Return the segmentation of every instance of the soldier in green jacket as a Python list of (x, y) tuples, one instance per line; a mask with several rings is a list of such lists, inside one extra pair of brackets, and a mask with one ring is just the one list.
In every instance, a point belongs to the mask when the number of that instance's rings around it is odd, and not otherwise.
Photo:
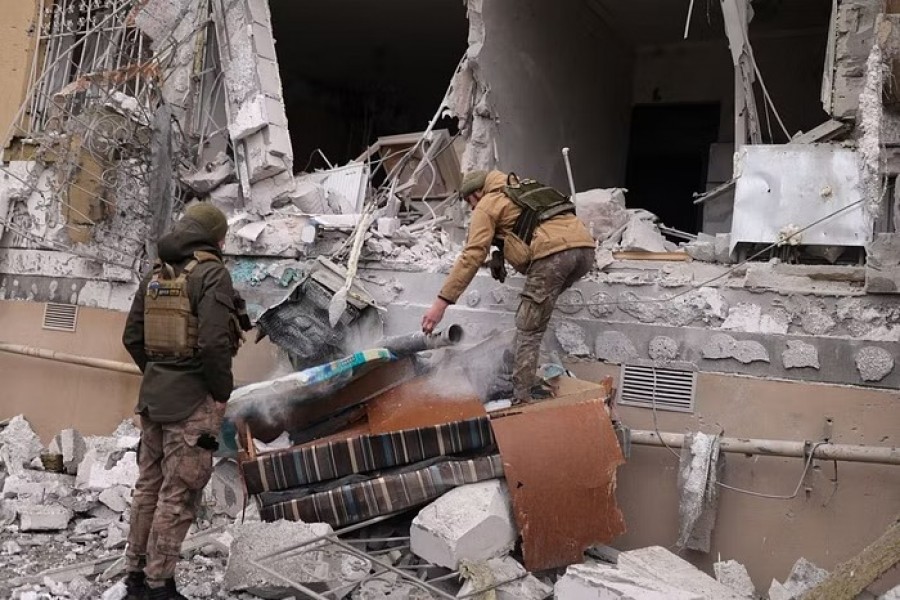
[(201, 203), (188, 207), (183, 218), (158, 243), (159, 259), (142, 281), (134, 299), (123, 334), (123, 343), (143, 374), (136, 412), (140, 415), (142, 434), (138, 455), (139, 475), (133, 494), (130, 530), (126, 554), (128, 600), (165, 600), (185, 598), (175, 588), (174, 574), (183, 541), (195, 515), (203, 490), (212, 473), (213, 452), (219, 446), (216, 439), (233, 386), (232, 361), (242, 338), (237, 316), (236, 295), (221, 253), (227, 229), (226, 216), (211, 204)]

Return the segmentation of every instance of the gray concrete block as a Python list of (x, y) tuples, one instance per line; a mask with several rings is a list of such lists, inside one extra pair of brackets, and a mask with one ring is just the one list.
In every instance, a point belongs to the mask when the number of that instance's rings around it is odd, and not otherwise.
[(747, 598), (756, 598), (756, 592), (755, 587), (745, 566), (734, 560), (728, 560), (714, 563), (713, 567), (717, 580), (722, 584), (727, 586), (740, 595)]
[[(230, 592), (247, 592), (265, 598), (284, 598), (294, 595), (291, 589), (265, 572), (253, 566), (251, 561), (279, 551), (295, 548), (306, 542), (332, 533), (331, 526), (321, 523), (308, 524), (300, 522), (277, 521), (272, 523), (247, 523), (235, 527), (234, 537), (223, 581), (223, 588)], [(295, 553), (286, 558), (276, 559), (266, 562), (268, 566), (319, 593), (323, 593), (362, 579), (372, 567), (369, 561), (350, 556), (335, 549), (312, 545), (309, 552)]]
[(568, 567), (565, 574), (556, 582), (554, 589), (554, 599), (559, 600), (705, 600), (702, 595), (677, 588), (662, 581), (653, 576), (647, 577), (619, 568), (599, 563), (585, 563)]
[(2, 488), (2, 496), (6, 497), (29, 498), (37, 500), (44, 500), (51, 496), (58, 498), (66, 497), (72, 494), (75, 483), (75, 477), (70, 475), (31, 470), (25, 470), (16, 474), (10, 475), (4, 480)]
[(92, 448), (86, 452), (85, 456), (78, 468), (78, 473), (76, 477), (76, 487), (83, 489), (103, 490), (116, 485), (121, 485), (129, 488), (133, 486), (138, 476), (138, 468), (135, 452), (118, 450), (114, 451), (105, 450), (100, 448)]
[(412, 552), (431, 563), (453, 569), (458, 568), (461, 561), (481, 561), (503, 555), (511, 550), (518, 536), (513, 520), (509, 498), (505, 483), (498, 480), (494, 480), (457, 487), (421, 510), (412, 523), (410, 532)]
[(72, 513), (68, 509), (58, 506), (30, 505), (23, 505), (19, 504), (17, 512), (18, 512), (20, 531), (24, 532), (35, 531), (45, 531), (62, 530), (67, 528), (69, 521), (72, 517)]
[(743, 597), (698, 569), (686, 561), (664, 548), (658, 545), (620, 553), (618, 560), (618, 568), (640, 574), (648, 578), (658, 577), (670, 585), (703, 598), (714, 598), (724, 600), (736, 600)]
[(5, 466), (8, 473), (17, 473), (30, 466), (31, 462), (38, 457), (43, 449), (43, 445), (40, 440), (27, 421), (21, 414), (12, 418), (6, 426), (0, 432), (0, 460)]
[(271, 28), (254, 22), (251, 26), (252, 30), (253, 42), (256, 53), (259, 57), (272, 61), (277, 61), (277, 56), (275, 46), (275, 40), (271, 32)]
[(466, 564), (465, 571), (469, 576), (458, 593), (457, 597), (468, 597), (477, 592), (495, 584), (506, 581), (513, 581), (495, 588), (496, 600), (543, 600), (553, 594), (553, 589), (526, 571), (524, 567), (510, 556), (489, 559), (485, 562)]
[(60, 454), (63, 456), (63, 463), (67, 473), (72, 474), (77, 473), (78, 466), (83, 459), (85, 453), (87, 448), (83, 437), (77, 430), (71, 429), (65, 429), (55, 436), (48, 448), (51, 453)]
[(268, 96), (280, 98), (282, 91), (282, 83), (280, 78), (280, 74), (277, 62), (266, 58), (256, 57), (255, 62), (259, 80), (259, 90)]

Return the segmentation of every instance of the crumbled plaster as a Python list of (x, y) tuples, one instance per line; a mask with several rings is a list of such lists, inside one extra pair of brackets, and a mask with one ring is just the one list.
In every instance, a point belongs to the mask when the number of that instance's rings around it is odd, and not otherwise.
[(892, 355), (888, 350), (874, 346), (868, 346), (860, 349), (856, 356), (856, 366), (863, 381), (872, 382), (880, 381), (889, 375), (894, 370), (894, 359)]
[(557, 325), (554, 329), (555, 336), (563, 351), (570, 355), (580, 357), (586, 357), (592, 355), (586, 340), (586, 334), (583, 328), (576, 324), (569, 321), (563, 321)]
[(787, 334), (789, 324), (787, 314), (783, 311), (771, 314), (762, 314), (762, 307), (756, 304), (741, 303), (730, 308), (726, 319), (721, 328), (725, 330), (755, 333)]
[(728, 334), (718, 333), (711, 335), (701, 351), (703, 358), (714, 360), (734, 359), (742, 363), (747, 364), (758, 361), (770, 363), (769, 353), (764, 346), (758, 342), (750, 340), (738, 341)]
[(885, 68), (881, 46), (877, 41), (873, 45), (866, 63), (866, 74), (863, 92), (859, 97), (860, 111), (860, 127), (862, 135), (859, 141), (859, 152), (863, 159), (863, 180), (866, 191), (867, 206), (873, 214), (877, 214), (880, 208), (882, 197), (882, 184), (880, 172), (881, 152), (881, 138), (883, 107), (882, 96), (883, 92)]
[(650, 358), (656, 361), (671, 361), (677, 359), (679, 349), (677, 341), (667, 336), (657, 336), (650, 341), (648, 350)]
[(633, 359), (638, 357), (638, 353), (632, 341), (624, 334), (618, 331), (606, 331), (597, 336), (595, 344), (595, 356), (600, 360), (616, 363), (626, 363)]
[(818, 350), (814, 345), (798, 340), (791, 340), (787, 342), (787, 347), (782, 353), (782, 361), (785, 369), (802, 368), (811, 368), (820, 369)]

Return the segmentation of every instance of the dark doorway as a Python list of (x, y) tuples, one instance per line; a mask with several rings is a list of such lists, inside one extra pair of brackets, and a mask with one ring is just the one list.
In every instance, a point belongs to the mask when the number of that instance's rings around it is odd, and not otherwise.
[(702, 210), (693, 203), (693, 193), (705, 191), (710, 145), (718, 140), (720, 109), (719, 104), (680, 104), (676, 105), (641, 105), (633, 108), (630, 143), (626, 177), (628, 208), (643, 208), (656, 214), (666, 226), (697, 234), (702, 224)]
[(333, 164), (342, 164), (357, 157), (380, 136), (411, 133), (424, 130), (440, 104), (456, 68), (467, 47), (468, 25), (465, 5), (458, 0), (393, 0), (389, 2), (374, 2), (370, 0), (269, 0), (284, 97), (294, 153), (295, 172), (326, 166), (316, 151), (318, 147)]

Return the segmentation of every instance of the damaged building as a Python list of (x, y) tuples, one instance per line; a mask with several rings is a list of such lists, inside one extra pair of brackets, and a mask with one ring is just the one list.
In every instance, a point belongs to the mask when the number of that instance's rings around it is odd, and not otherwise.
[[(268, 558), (245, 555), (254, 568), (226, 575), (237, 593), (254, 593), (287, 571), (276, 551), (327, 539), (328, 568), (346, 574), (354, 569), (334, 557), (346, 542), (334, 533), (359, 522), (309, 518), (312, 501), (283, 496), (298, 483), (271, 485), (264, 475), (273, 439), (300, 453), (336, 433), (332, 416), (351, 426), (364, 409), (369, 428), (340, 430), (362, 437), (474, 420), (492, 421), (484, 436), (418, 472), (455, 479), (454, 485), (419, 502), (408, 538), (423, 560), (454, 572), (466, 569), (436, 522), (457, 501), (480, 503), (470, 522), (494, 527), (501, 547), (478, 559), (530, 587), (503, 597), (630, 597), (581, 595), (617, 579), (638, 582), (657, 597), (797, 597), (851, 560), (896, 523), (900, 494), (898, 435), (900, 247), (900, 91), (900, 3), (890, 0), (429, 0), (299, 2), (281, 0), (5, 0), (0, 28), (0, 374), (0, 417), (30, 442), (21, 460), (0, 453), (4, 464), (31, 465), (52, 442), (82, 480), (39, 483), (17, 474), (6, 499), (68, 486), (109, 508), (130, 479), (91, 483), (71, 430), (99, 438), (85, 447), (128, 471), (133, 433), (119, 423), (131, 417), (140, 379), (120, 341), (126, 313), (160, 237), (191, 202), (210, 202), (228, 214), (227, 264), (256, 328), (236, 358), (235, 412), (285, 395), (312, 401), (291, 428), (261, 417), (251, 429), (258, 442), (235, 438), (246, 462), (241, 475), (262, 521), (294, 520), (288, 533), (251, 519), (240, 544), (198, 530), (194, 549), (211, 562), (283, 535)], [(516, 416), (489, 416), (475, 399), (487, 400), (498, 346), (478, 346), (511, 332), (523, 277), (495, 282), (484, 268), (445, 320), (466, 334), (414, 361), (386, 342), (414, 334), (464, 241), (467, 213), (455, 195), (464, 171), (495, 168), (535, 178), (568, 193), (597, 241), (596, 269), (559, 298), (540, 361), (566, 371), (572, 401), (604, 430), (580, 444), (566, 432), (579, 417), (558, 416), (559, 460), (587, 469), (574, 446), (603, 448), (612, 470), (569, 474), (615, 490), (613, 499), (590, 496), (582, 506), (621, 510), (621, 518), (592, 523), (619, 552), (616, 576), (582, 560), (541, 558), (525, 538), (523, 565), (508, 556), (530, 507), (508, 483), (535, 468), (508, 439)], [(447, 354), (466, 376), (460, 405), (426, 421), (389, 418), (421, 390), (402, 388)], [(103, 542), (75, 507), (25, 519), (65, 518), (91, 546), (121, 550), (121, 532), (107, 522)], [(339, 389), (320, 390), (304, 374), (367, 351)], [(893, 562), (866, 593), (878, 598), (900, 582)], [(710, 579), (655, 581), (646, 571), (691, 572), (692, 564)], [(362, 577), (312, 588), (330, 598), (366, 582)], [(736, 571), (744, 564), (745, 594), (715, 588)], [(222, 462), (221, 490), (238, 480), (236, 462)], [(587, 554), (602, 563), (614, 550), (594, 545)], [(79, 576), (98, 575), (113, 563), (98, 560)], [(372, 556), (357, 552), (343, 560), (367, 565)], [(375, 465), (370, 472), (410, 467), (402, 462)], [(314, 484), (361, 475), (348, 470)], [(473, 575), (461, 593), (482, 590)], [(240, 515), (230, 501), (228, 522)]]

